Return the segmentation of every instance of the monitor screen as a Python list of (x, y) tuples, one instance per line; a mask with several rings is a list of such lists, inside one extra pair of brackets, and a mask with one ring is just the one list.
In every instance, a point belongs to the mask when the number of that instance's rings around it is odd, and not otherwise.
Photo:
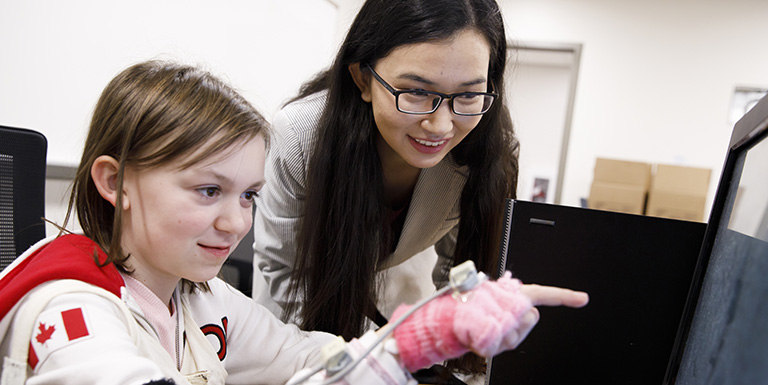
[(678, 354), (672, 358), (666, 383), (685, 384), (768, 384), (768, 138), (768, 97), (765, 97), (735, 125), (729, 148), (707, 228), (678, 339)]
[(510, 201), (507, 206), (499, 268), (526, 282), (571, 288), (588, 292), (591, 300), (586, 307), (578, 309), (540, 306), (541, 320), (517, 349), (496, 355), (490, 362), (487, 378), (489, 385), (524, 384), (534, 385), (565, 384), (608, 384), (637, 385), (660, 384), (664, 379), (697, 262), (706, 224), (702, 223), (525, 201)]

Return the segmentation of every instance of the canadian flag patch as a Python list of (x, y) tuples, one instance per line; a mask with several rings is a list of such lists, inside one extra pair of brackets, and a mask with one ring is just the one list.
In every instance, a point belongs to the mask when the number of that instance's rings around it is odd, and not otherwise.
[(58, 310), (45, 312), (40, 315), (35, 326), (30, 344), (28, 363), (33, 370), (38, 363), (46, 359), (49, 354), (73, 343), (78, 342), (91, 336), (86, 314), (83, 308), (78, 307), (62, 311)]

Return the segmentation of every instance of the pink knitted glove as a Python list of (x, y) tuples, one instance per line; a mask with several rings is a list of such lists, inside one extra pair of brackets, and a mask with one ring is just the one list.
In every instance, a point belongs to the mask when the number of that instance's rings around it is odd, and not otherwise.
[[(461, 356), (470, 350), (482, 356), (490, 357), (510, 348), (505, 343), (505, 336), (519, 325), (519, 318), (532, 308), (531, 300), (520, 292), (521, 281), (511, 278), (511, 273), (507, 272), (495, 282), (488, 281), (457, 298), (448, 293), (431, 301), (418, 310), (393, 331), (401, 359), (406, 369), (412, 372), (434, 363)], [(401, 305), (394, 312), (392, 320), (397, 319), (412, 307), (407, 305)]]

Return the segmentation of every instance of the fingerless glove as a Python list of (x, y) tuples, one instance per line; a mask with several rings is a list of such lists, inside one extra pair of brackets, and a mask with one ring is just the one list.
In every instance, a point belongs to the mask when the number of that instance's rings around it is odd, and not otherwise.
[[(519, 292), (522, 284), (519, 280), (511, 278), (511, 273), (507, 272), (496, 281), (486, 281), (470, 291), (458, 294), (447, 293), (429, 302), (411, 315), (393, 331), (401, 361), (407, 370), (412, 372), (434, 363), (461, 356), (470, 350), (484, 357), (490, 357), (500, 352), (504, 346), (502, 343), (506, 334), (518, 327), (520, 317), (532, 308), (531, 299)], [(395, 311), (391, 319), (396, 320), (410, 309), (410, 305), (401, 305)]]

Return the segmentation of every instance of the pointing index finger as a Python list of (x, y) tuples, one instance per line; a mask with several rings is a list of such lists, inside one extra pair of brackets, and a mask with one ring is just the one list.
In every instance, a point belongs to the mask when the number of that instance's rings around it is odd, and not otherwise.
[(530, 298), (534, 306), (542, 305), (547, 306), (566, 306), (576, 308), (585, 306), (589, 301), (589, 297), (587, 293), (563, 288), (549, 286), (545, 286), (533, 284), (526, 284), (521, 287), (521, 292)]

